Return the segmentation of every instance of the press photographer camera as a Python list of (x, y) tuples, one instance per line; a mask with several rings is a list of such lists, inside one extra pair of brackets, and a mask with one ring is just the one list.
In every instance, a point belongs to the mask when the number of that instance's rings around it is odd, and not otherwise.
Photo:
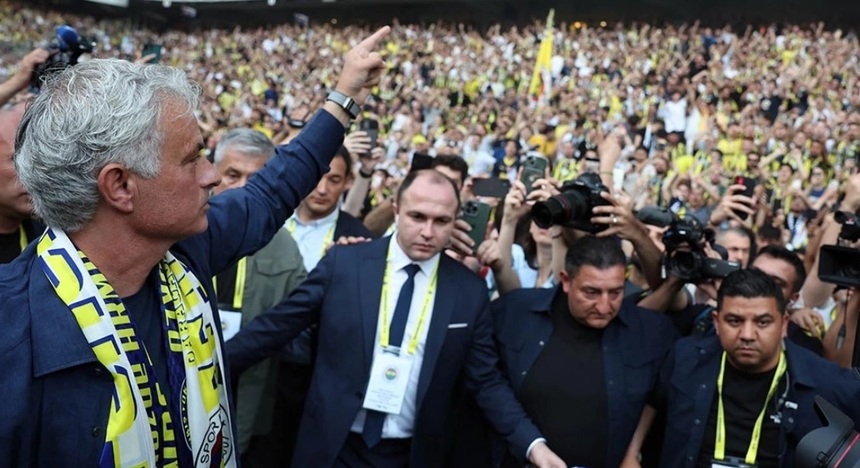
[(860, 435), (854, 429), (854, 422), (846, 415), (826, 400), (820, 396), (815, 396), (815, 410), (824, 427), (812, 430), (801, 439), (796, 447), (794, 463), (795, 468), (810, 468), (814, 467), (831, 468), (860, 468)]
[(80, 35), (74, 28), (64, 25), (56, 28), (56, 33), (46, 48), (53, 54), (43, 63), (39, 64), (35, 67), (31, 76), (30, 85), (33, 90), (38, 90), (47, 77), (68, 67), (76, 65), (81, 55), (93, 52), (96, 43)]
[(603, 224), (595, 224), (590, 221), (593, 207), (610, 204), (601, 197), (600, 192), (611, 192), (601, 181), (599, 176), (594, 173), (586, 173), (561, 186), (561, 193), (543, 202), (535, 203), (531, 211), (532, 217), (536, 225), (542, 228), (548, 228), (554, 225), (568, 227), (591, 233), (596, 233), (608, 228)]
[(822, 245), (819, 251), (819, 266), (818, 275), (821, 281), (849, 288), (860, 286), (860, 250), (843, 245), (860, 241), (860, 220), (858, 220), (857, 214), (843, 211), (835, 211), (834, 220), (842, 225), (839, 235), (838, 245)]
[[(665, 246), (665, 252), (663, 258), (664, 271), (668, 274), (689, 282), (696, 282), (712, 278), (725, 278), (729, 273), (740, 269), (740, 264), (734, 261), (712, 258), (707, 255), (705, 251), (706, 244), (714, 245), (714, 234), (713, 230), (706, 228), (696, 219), (692, 217), (680, 218), (674, 215), (668, 228), (663, 235), (662, 239)], [(726, 257), (725, 252), (720, 252), (721, 256)], [(715, 245), (715, 250), (720, 251)]]

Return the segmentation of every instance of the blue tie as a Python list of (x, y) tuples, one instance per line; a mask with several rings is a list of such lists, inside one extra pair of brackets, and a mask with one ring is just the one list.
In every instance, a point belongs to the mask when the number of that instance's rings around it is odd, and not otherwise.
[[(401, 288), (389, 329), (389, 346), (395, 346), (399, 347), (403, 339), (411, 305), (414, 288), (414, 278), (416, 273), (421, 270), (417, 264), (410, 264), (402, 269), (407, 273), (408, 277)], [(381, 439), (386, 413), (373, 410), (367, 410), (362, 434), (366, 445), (370, 448), (374, 447)]]

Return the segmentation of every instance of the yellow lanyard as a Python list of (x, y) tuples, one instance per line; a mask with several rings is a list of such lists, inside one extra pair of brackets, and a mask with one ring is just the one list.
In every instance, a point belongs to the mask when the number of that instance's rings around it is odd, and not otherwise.
[[(762, 426), (768, 404), (778, 388), (779, 382), (786, 371), (787, 365), (784, 352), (781, 352), (778, 365), (765, 401), (764, 407), (758, 417), (754, 426), (749, 447), (745, 459), (745, 463), (749, 465), (755, 465), (761, 433)], [(717, 381), (718, 395), (718, 409), (716, 431), (716, 438), (714, 456), (716, 460), (725, 460), (725, 447), (726, 441), (724, 407), (722, 397), (722, 391), (726, 360), (726, 353), (723, 351), (719, 376)]]
[[(331, 227), (324, 238), (321, 251), (321, 256), (326, 254), (326, 247), (333, 242), (334, 232), (336, 227), (337, 221), (336, 217), (333, 222)], [(293, 237), (295, 240), (296, 222), (294, 218), (290, 218), (287, 222), (286, 227), (288, 231)]]
[[(384, 350), (389, 346), (390, 328), (388, 301), (390, 290), (392, 247), (389, 247), (389, 250), (385, 274), (383, 278), (381, 310), (382, 318), (382, 329), (380, 335), (380, 344)], [(429, 304), (434, 296), (436, 287), (438, 270), (438, 262), (431, 276), (430, 282), (428, 285), (416, 328), (411, 337), (408, 347), (408, 353), (413, 356), (417, 349), (421, 330), (426, 320)], [(397, 242), (394, 238), (390, 242)]]
[(29, 243), (26, 234), (26, 233), (24, 228), (23, 225), (19, 226), (19, 240), (21, 251), (22, 252), (23, 252)]
[[(244, 295), (244, 290), (246, 278), (247, 264), (247, 257), (243, 257), (238, 261), (237, 265), (232, 306), (235, 311), (240, 311), (242, 307)], [(213, 285), (217, 295), (217, 277), (213, 277)]]

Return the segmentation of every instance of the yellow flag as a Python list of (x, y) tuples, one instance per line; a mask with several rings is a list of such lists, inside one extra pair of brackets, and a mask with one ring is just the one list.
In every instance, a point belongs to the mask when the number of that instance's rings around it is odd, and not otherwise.
[(548, 94), (551, 65), (551, 60), (553, 55), (554, 35), (553, 21), (554, 15), (554, 9), (550, 9), (548, 14), (543, 38), (541, 42), (536, 60), (532, 78), (529, 87), (529, 96), (536, 99), (543, 98), (549, 98)]

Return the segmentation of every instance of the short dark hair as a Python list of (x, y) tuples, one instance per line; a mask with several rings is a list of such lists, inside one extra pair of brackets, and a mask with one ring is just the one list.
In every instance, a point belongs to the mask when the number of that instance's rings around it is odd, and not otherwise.
[(768, 275), (762, 271), (756, 268), (751, 268), (733, 271), (722, 282), (717, 294), (717, 311), (721, 311), (724, 301), (726, 297), (761, 298), (768, 298), (773, 297), (776, 301), (779, 312), (784, 314), (786, 310), (786, 301), (778, 284)]
[(626, 266), (626, 257), (617, 239), (608, 237), (597, 237), (588, 235), (575, 240), (569, 247), (565, 259), (565, 270), (571, 278), (575, 276), (581, 267), (586, 266), (591, 266), (601, 270), (616, 266)]
[(469, 172), (469, 165), (462, 157), (455, 155), (437, 155), (432, 161), (431, 168), (435, 168), (439, 166), (444, 166), (461, 174), (460, 179), (461, 184), (464, 184)]
[(347, 177), (352, 176), (353, 167), (352, 169), (353, 161), (351, 155), (347, 148), (344, 146), (340, 146), (333, 157), (333, 159), (338, 157), (342, 158), (345, 164), (346, 168), (346, 173)]
[(768, 245), (760, 250), (756, 258), (760, 256), (767, 256), (779, 260), (787, 262), (793, 269), (796, 276), (791, 288), (792, 294), (796, 293), (800, 290), (806, 279), (806, 270), (803, 262), (797, 254), (782, 246), (774, 245)]
[(433, 182), (437, 184), (443, 185), (447, 183), (451, 188), (455, 195), (457, 202), (457, 213), (459, 213), (461, 205), (460, 195), (455, 183), (451, 178), (440, 172), (433, 169), (421, 169), (423, 170), (410, 171), (403, 180), (400, 185), (395, 198), (395, 203), (400, 206), (403, 195), (411, 186), (416, 179), (420, 176), (427, 176)]
[(778, 242), (782, 240), (782, 230), (779, 228), (770, 224), (764, 224), (757, 230), (756, 234), (758, 238), (769, 241), (776, 241)]

